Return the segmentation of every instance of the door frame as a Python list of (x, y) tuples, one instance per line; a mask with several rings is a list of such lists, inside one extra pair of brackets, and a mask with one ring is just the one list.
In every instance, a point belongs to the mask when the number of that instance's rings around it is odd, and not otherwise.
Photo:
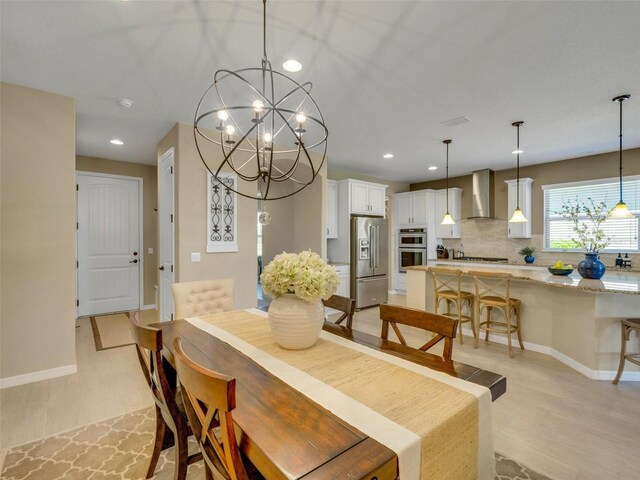
[[(139, 285), (139, 295), (138, 310), (142, 310), (144, 305), (144, 258), (145, 254), (144, 249), (144, 240), (143, 238), (144, 226), (143, 191), (144, 183), (142, 177), (137, 177), (114, 174), (94, 172), (81, 170), (76, 170), (76, 187), (78, 184), (78, 176), (88, 176), (108, 178), (136, 181), (138, 184), (138, 210), (139, 214), (138, 237), (138, 251), (140, 252), (139, 261), (140, 266)], [(76, 232), (76, 261), (79, 261), (78, 253), (79, 243), (78, 233), (79, 229), (77, 227)], [(76, 297), (79, 301), (78, 294), (79, 290), (78, 283), (79, 270), (76, 266)], [(76, 192), (76, 220), (78, 223), (78, 197)], [(78, 314), (78, 306), (76, 306), (76, 317)]]
[[(175, 267), (176, 261), (176, 244), (175, 231), (177, 216), (175, 209), (175, 193), (176, 189), (175, 184), (176, 173), (175, 148), (170, 146), (163, 154), (158, 157), (157, 169), (158, 213), (158, 248), (157, 263), (156, 267), (159, 268), (163, 263), (162, 253), (163, 251), (163, 242), (167, 240), (163, 238), (161, 226), (161, 214), (162, 196), (167, 193), (163, 191), (162, 182), (162, 164), (165, 159), (170, 156), (172, 157), (173, 177), (173, 185), (171, 199), (171, 209), (173, 213), (173, 221), (171, 224), (171, 233), (173, 249), (173, 256), (172, 263)], [(158, 289), (157, 308), (161, 322), (162, 320), (162, 313), (161, 309), (162, 301), (163, 290), (162, 281), (162, 273), (158, 274)], [(172, 283), (175, 283), (176, 271), (174, 267), (172, 274)], [(175, 313), (175, 304), (174, 309), (171, 313)]]

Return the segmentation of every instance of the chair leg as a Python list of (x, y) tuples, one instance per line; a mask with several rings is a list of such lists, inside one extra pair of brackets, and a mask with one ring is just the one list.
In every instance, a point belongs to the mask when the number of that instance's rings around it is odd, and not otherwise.
[(207, 463), (205, 462), (204, 461), (205, 475), (205, 480), (214, 480), (214, 477)]
[(461, 345), (463, 344), (462, 323), (462, 302), (459, 298), (457, 302), (456, 301), (457, 312), (459, 323), (459, 341)]
[(165, 435), (168, 428), (160, 412), (160, 410), (157, 406), (155, 407), (156, 413), (156, 428), (154, 444), (147, 473), (145, 478), (149, 479), (154, 476), (158, 460), (161, 453)]
[(612, 383), (615, 385), (617, 385), (622, 375), (624, 368), (625, 364), (626, 348), (626, 330), (627, 330), (626, 326), (621, 324), (621, 345), (620, 360), (618, 370), (616, 375)]
[(468, 299), (468, 304), (471, 328), (474, 338), (477, 338), (477, 333), (475, 325), (475, 306), (472, 298)]
[(479, 302), (475, 302), (474, 307), (475, 314), (474, 312), (475, 321), (476, 325), (474, 325), (474, 329), (475, 333), (474, 338), (474, 349), (478, 349), (478, 344), (480, 332), (481, 314), (481, 308)]
[(507, 335), (508, 351), (510, 358), (513, 358), (512, 348), (511, 333), (512, 332), (511, 327), (511, 310), (508, 306), (504, 308), (504, 312), (506, 320), (507, 328)]
[(520, 309), (520, 305), (518, 305), (515, 310), (516, 315), (517, 329), (517, 335), (520, 347), (523, 351), (525, 349), (524, 346), (521, 335), (521, 320)]
[(175, 440), (175, 459), (174, 480), (185, 480), (187, 475), (188, 463), (188, 442), (186, 425), (181, 423), (180, 425), (176, 425), (176, 433), (174, 434)]
[(485, 333), (485, 342), (488, 342), (489, 336), (489, 329), (491, 325), (491, 313), (492, 307), (488, 306), (486, 307), (487, 315), (487, 323)]

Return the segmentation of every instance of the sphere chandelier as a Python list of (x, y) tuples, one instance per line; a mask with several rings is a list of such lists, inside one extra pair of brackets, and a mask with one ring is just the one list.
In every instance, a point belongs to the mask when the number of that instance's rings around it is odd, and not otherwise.
[[(247, 68), (234, 71), (222, 69), (215, 72), (213, 84), (205, 91), (197, 106), (194, 122), (194, 135), (197, 151), (206, 168), (218, 181), (220, 173), (236, 173), (239, 181), (230, 189), (245, 197), (261, 200), (274, 200), (288, 197), (297, 193), (312, 183), (325, 161), (328, 132), (320, 109), (310, 94), (312, 82), (300, 83), (272, 68), (266, 52), (266, 0), (263, 0), (263, 55), (260, 68)], [(221, 150), (221, 155), (210, 148), (211, 143)]]

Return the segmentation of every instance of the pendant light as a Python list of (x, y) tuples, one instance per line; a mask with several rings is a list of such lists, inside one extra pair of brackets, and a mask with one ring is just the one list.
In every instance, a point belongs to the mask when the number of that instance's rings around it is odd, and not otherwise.
[(623, 140), (622, 122), (623, 118), (622, 113), (622, 102), (630, 98), (629, 94), (624, 95), (618, 96), (612, 99), (612, 101), (619, 102), (619, 192), (620, 194), (619, 201), (610, 213), (610, 216), (618, 218), (631, 217), (634, 215), (629, 211), (627, 206), (623, 200), (623, 196), (622, 192), (623, 188), (623, 148), (622, 144)]
[(443, 141), (444, 144), (446, 144), (446, 203), (447, 207), (446, 212), (441, 223), (443, 225), (454, 225), (455, 222), (449, 212), (449, 197), (448, 193), (449, 183), (448, 177), (449, 151), (449, 145), (452, 141), (451, 138)]
[(522, 121), (518, 121), (511, 124), (517, 128), (517, 149), (511, 153), (515, 153), (517, 157), (517, 190), (516, 207), (509, 221), (511, 223), (524, 223), (528, 221), (519, 206), (519, 155), (524, 152), (520, 148), (520, 142), (519, 130), (520, 126), (525, 122)]

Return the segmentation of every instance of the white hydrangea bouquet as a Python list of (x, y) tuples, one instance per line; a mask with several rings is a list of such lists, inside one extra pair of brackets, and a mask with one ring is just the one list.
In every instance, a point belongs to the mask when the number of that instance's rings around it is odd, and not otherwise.
[(297, 254), (284, 252), (278, 255), (264, 268), (260, 278), (264, 291), (275, 299), (284, 294), (291, 293), (300, 299), (309, 302), (316, 302), (322, 299), (326, 299), (335, 293), (338, 285), (338, 276), (335, 268), (326, 264), (318, 254), (310, 251), (304, 251)]

